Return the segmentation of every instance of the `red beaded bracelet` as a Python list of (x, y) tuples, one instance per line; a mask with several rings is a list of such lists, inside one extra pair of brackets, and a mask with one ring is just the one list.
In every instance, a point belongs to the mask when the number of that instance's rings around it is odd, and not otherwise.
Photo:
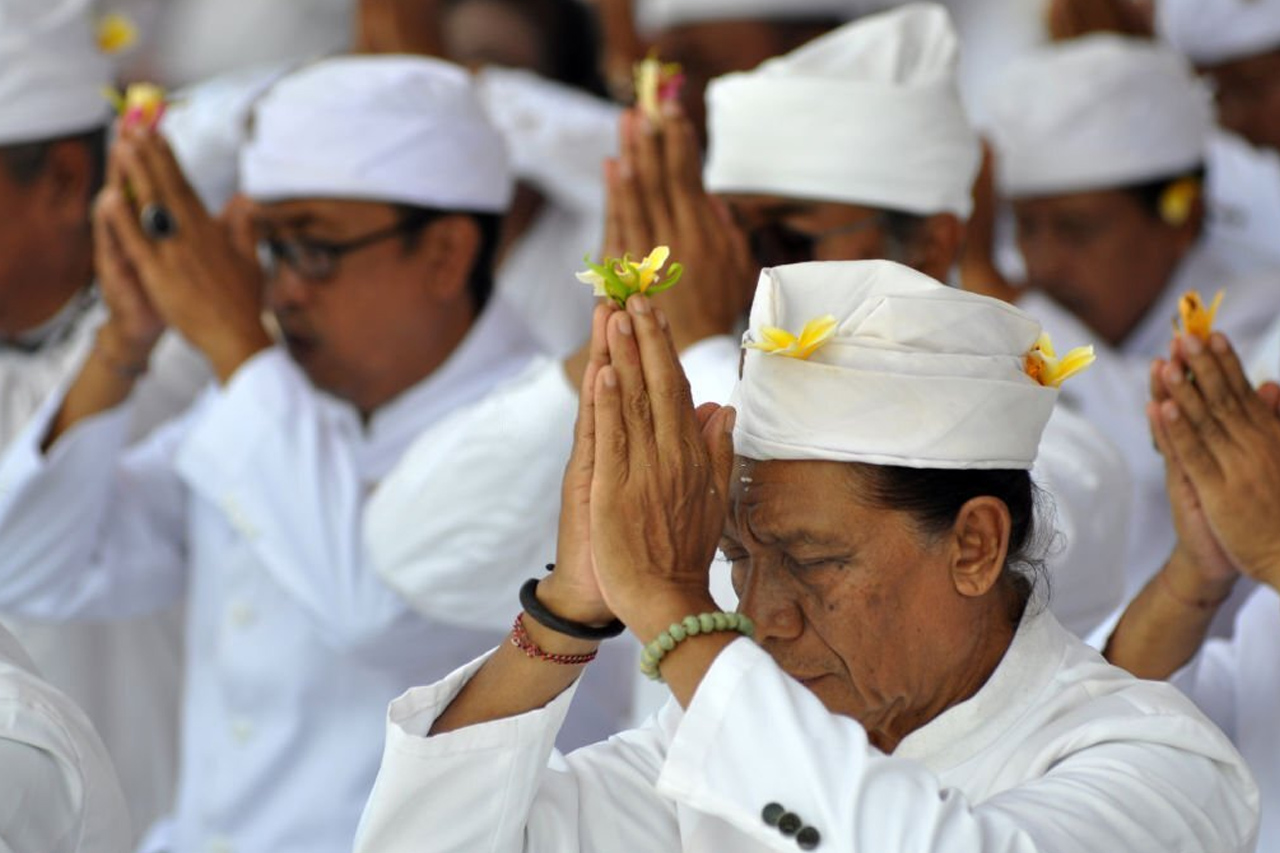
[(583, 654), (570, 655), (549, 653), (537, 646), (529, 636), (523, 624), (523, 613), (517, 615), (513, 624), (511, 638), (511, 643), (528, 657), (532, 659), (541, 660), (561, 665), (583, 665), (595, 660), (598, 651)]

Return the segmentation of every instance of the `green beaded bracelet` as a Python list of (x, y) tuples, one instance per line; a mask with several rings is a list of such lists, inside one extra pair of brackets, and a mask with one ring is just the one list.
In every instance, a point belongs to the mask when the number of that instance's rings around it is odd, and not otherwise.
[(749, 638), (754, 636), (755, 626), (748, 616), (738, 613), (715, 612), (687, 616), (679, 623), (674, 623), (654, 640), (643, 648), (640, 657), (640, 671), (649, 678), (656, 681), (663, 681), (659, 668), (661, 662), (667, 654), (687, 638), (703, 634), (731, 631), (735, 631)]

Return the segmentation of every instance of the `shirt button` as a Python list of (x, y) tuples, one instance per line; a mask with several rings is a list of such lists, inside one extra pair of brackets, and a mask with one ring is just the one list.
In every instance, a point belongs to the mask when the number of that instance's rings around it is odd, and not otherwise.
[(256, 611), (248, 604), (244, 602), (235, 602), (230, 609), (230, 617), (233, 624), (239, 627), (247, 627), (255, 622), (256, 616)]
[(820, 833), (813, 827), (809, 826), (803, 828), (797, 833), (796, 838), (797, 845), (803, 850), (813, 850), (820, 844)]
[(798, 815), (790, 812), (786, 812), (779, 818), (777, 826), (778, 830), (784, 835), (789, 836), (795, 835), (802, 827), (803, 823)]
[(248, 721), (243, 719), (237, 719), (232, 722), (231, 727), (231, 735), (236, 742), (242, 745), (246, 743), (252, 738), (254, 731), (252, 724)]
[(762, 812), (762, 818), (765, 824), (776, 827), (785, 810), (781, 804), (775, 802), (765, 806)]

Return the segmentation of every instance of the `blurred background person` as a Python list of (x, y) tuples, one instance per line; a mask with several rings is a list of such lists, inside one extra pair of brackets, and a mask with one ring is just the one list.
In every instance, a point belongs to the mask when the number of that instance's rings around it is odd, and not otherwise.
[(993, 102), (991, 133), (995, 145), (997, 186), (1014, 209), (1019, 249), (1027, 268), (1027, 289), (1017, 295), (1019, 304), (1041, 319), (1057, 340), (1095, 340), (1100, 350), (1097, 368), (1064, 394), (1064, 400), (1118, 444), (1133, 473), (1132, 527), (1126, 565), (1129, 596), (1137, 592), (1165, 560), (1175, 538), (1163, 485), (1163, 471), (1143, 416), (1149, 361), (1164, 351), (1184, 293), (1198, 290), (1207, 304), (1219, 290), (1225, 293), (1216, 323), (1249, 345), (1257, 342), (1280, 308), (1280, 289), (1269, 275), (1236, 275), (1238, 250), (1206, 234), (1200, 188), (1213, 123), (1207, 98), (1181, 57), (1149, 41), (1102, 33), (1046, 47), (1011, 66)]

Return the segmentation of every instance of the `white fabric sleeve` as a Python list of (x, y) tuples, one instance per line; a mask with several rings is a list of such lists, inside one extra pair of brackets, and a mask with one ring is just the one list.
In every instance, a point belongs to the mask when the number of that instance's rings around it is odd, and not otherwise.
[[(1210, 759), (1152, 743), (1106, 742), (1067, 756), (1034, 782), (1015, 787), (975, 806), (918, 763), (885, 755), (870, 745), (862, 727), (852, 719), (831, 715), (815, 696), (780, 670), (763, 650), (745, 639), (727, 646), (706, 675), (678, 729), (657, 786), (658, 793), (727, 822), (768, 849), (790, 849), (776, 830), (761, 821), (762, 806), (775, 801), (800, 814), (806, 823), (820, 829), (823, 851), (842, 853), (889, 849), (901, 853), (1064, 853), (1091, 850), (1247, 851), (1253, 839), (1236, 837), (1225, 816), (1239, 814), (1242, 804), (1220, 811), (1218, 770)], [(1194, 730), (1188, 717), (1141, 717), (1140, 727)], [(1194, 848), (1177, 845), (1176, 839), (1198, 838)]]
[(727, 404), (738, 379), (742, 352), (740, 339), (730, 335), (718, 335), (703, 340), (685, 349), (679, 357), (688, 378), (695, 406), (710, 402)]
[[(552, 745), (576, 692), (576, 684), (542, 708), (521, 715), (428, 737), (432, 724), (484, 661), (479, 659), (434, 686), (411, 691), (391, 704), (382, 768), (357, 833), (356, 853), (422, 853), (426, 851), (467, 851), (477, 853), (570, 853), (599, 850), (680, 850), (680, 842), (674, 804), (656, 797), (652, 788), (662, 762), (661, 738), (656, 722), (562, 756)], [(667, 709), (678, 714), (678, 705)]]
[(186, 430), (187, 420), (177, 420), (127, 451), (133, 412), (128, 403), (81, 422), (59, 438), (46, 455), (40, 447), (63, 400), (60, 393), (49, 400), (0, 457), (0, 572), (0, 611), (30, 619), (123, 618), (163, 609), (181, 600), (185, 592), (186, 491), (171, 469), (173, 451)]
[(82, 818), (76, 800), (73, 781), (68, 778), (68, 769), (52, 754), (32, 745), (0, 736), (0, 851), (11, 850), (17, 853), (79, 853), (79, 834)]
[(245, 362), (225, 387), (213, 391), (213, 396), (177, 452), (176, 470), (189, 489), (221, 512), (228, 523), (239, 532), (278, 584), (313, 618), (320, 635), (341, 651), (394, 640), (392, 627), (409, 613), (405, 602), (370, 570), (361, 530), (366, 497), (356, 453), (356, 436), (346, 434), (323, 415), (320, 399), (295, 364), (279, 348), (271, 348)]
[(571, 449), (578, 399), (559, 362), (539, 358), (525, 371), (477, 403), (452, 413), (415, 443), (370, 499), (364, 527), (375, 572), (422, 614), (445, 623), (506, 631), (517, 608), (517, 591), (525, 579), (544, 575), (544, 565), (554, 561), (563, 471)]

